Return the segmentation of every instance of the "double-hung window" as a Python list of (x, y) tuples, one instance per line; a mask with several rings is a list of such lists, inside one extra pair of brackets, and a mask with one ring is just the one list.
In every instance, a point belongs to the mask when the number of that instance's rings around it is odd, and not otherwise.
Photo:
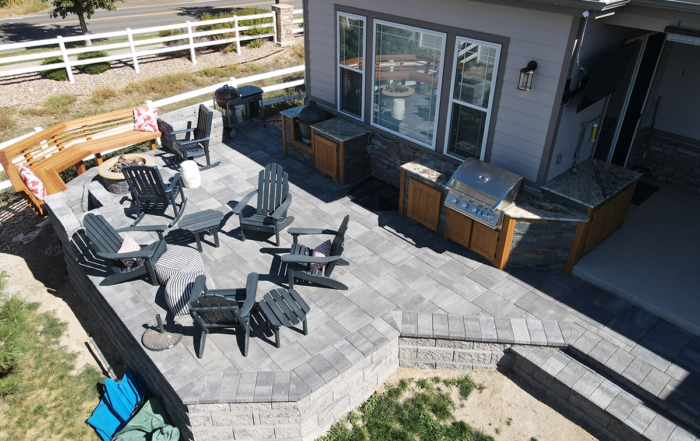
[(374, 31), (374, 83), (372, 101), (372, 124), (429, 148), (434, 149), (438, 115), (441, 78), (445, 40), (445, 34), (383, 21), (375, 20)]
[(338, 111), (361, 120), (363, 119), (364, 101), (364, 71), (365, 17), (338, 12), (338, 81)]
[(448, 120), (449, 124), (445, 144), (445, 154), (462, 159), (473, 157), (483, 160), (487, 138), (490, 116), (493, 103), (494, 88), (500, 49), (500, 45), (457, 37), (455, 47), (455, 58), (449, 107)]

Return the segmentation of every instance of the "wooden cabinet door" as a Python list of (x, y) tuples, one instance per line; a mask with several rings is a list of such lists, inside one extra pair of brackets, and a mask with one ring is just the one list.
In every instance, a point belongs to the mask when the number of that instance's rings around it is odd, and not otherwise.
[(447, 213), (445, 229), (445, 234), (444, 236), (446, 240), (451, 240), (467, 248), (470, 246), (470, 241), (472, 230), (473, 220), (451, 209), (447, 209)]
[(492, 261), (495, 257), (498, 243), (499, 232), (477, 222), (474, 222), (473, 225), (470, 244), (469, 248)]
[(439, 220), (442, 198), (442, 192), (434, 188), (413, 179), (409, 179), (409, 188), (407, 216), (435, 231), (438, 231)]
[(636, 187), (635, 183), (595, 210), (591, 213), (589, 209), (589, 215), (591, 219), (582, 254), (586, 254), (588, 252), (610, 235), (622, 227), (633, 195)]
[(335, 179), (338, 179), (338, 144), (320, 136), (315, 136), (314, 142), (315, 158), (315, 163), (317, 170), (330, 176)]

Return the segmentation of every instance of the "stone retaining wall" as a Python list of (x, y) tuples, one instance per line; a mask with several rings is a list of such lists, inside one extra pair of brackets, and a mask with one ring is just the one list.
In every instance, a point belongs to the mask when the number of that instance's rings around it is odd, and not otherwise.
[(508, 368), (513, 365), (514, 358), (510, 351), (512, 345), (506, 344), (437, 339), (412, 338), (400, 337), (399, 342), (399, 358), (401, 367), (428, 369), (439, 369), (462, 370)]

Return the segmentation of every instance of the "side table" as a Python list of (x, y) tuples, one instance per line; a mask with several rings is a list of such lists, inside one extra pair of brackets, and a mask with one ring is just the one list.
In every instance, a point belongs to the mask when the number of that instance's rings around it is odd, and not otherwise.
[(209, 209), (199, 212), (187, 215), (182, 217), (178, 224), (179, 228), (190, 232), (194, 237), (196, 241), (198, 250), (201, 254), (203, 250), (200, 236), (204, 233), (213, 234), (215, 243), (215, 247), (219, 248), (218, 230), (219, 232), (224, 215), (222, 212), (216, 210)]
[(279, 327), (283, 326), (291, 328), (300, 323), (303, 323), (303, 331), (304, 335), (308, 335), (308, 329), (306, 315), (309, 312), (310, 308), (295, 289), (289, 289), (280, 288), (269, 291), (257, 305), (266, 319), (268, 330), (274, 330), (276, 343), (276, 347), (280, 349)]

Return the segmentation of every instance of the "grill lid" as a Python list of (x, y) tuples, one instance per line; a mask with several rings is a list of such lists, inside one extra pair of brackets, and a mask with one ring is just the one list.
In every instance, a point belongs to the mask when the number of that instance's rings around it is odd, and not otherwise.
[(462, 163), (453, 174), (448, 183), (448, 188), (478, 200), (495, 209), (501, 209), (501, 206), (508, 205), (513, 201), (520, 189), (523, 178), (513, 173), (490, 164), (470, 157)]

